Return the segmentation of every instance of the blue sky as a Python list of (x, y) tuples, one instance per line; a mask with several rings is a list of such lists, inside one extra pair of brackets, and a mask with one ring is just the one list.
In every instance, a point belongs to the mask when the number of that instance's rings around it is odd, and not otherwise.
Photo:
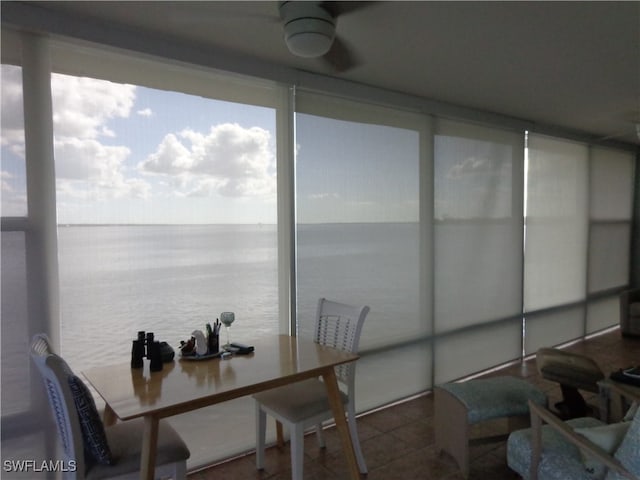
[(296, 119), (297, 161), (297, 207), (299, 221), (312, 223), (353, 222), (414, 222), (418, 220), (419, 134), (415, 131), (378, 125), (356, 123), (302, 114), (297, 114)]
[[(221, 101), (180, 93), (91, 79), (54, 74), (52, 79), (58, 222), (62, 224), (87, 223), (276, 223), (276, 178), (275, 109)], [(297, 209), (299, 222), (339, 222), (418, 221), (418, 134), (414, 131), (375, 125), (369, 125), (299, 114), (296, 118), (297, 180)], [(2, 65), (2, 215), (25, 215), (24, 140), (21, 111), (20, 68)]]
[[(276, 222), (275, 111), (270, 109), (225, 102), (177, 93), (83, 78), (54, 75), (52, 81), (54, 120), (54, 147), (56, 162), (58, 223), (272, 223)], [(3, 66), (3, 140), (2, 145), (3, 215), (24, 214), (24, 142), (18, 117), (20, 103), (10, 86), (20, 80), (14, 69)], [(15, 125), (4, 121), (11, 111)]]

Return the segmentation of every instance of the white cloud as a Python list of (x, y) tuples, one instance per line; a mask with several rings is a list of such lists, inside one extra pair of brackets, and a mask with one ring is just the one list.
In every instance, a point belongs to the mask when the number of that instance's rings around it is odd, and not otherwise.
[(149, 117), (153, 115), (153, 113), (151, 109), (150, 108), (146, 108), (144, 109), (138, 110), (136, 113), (140, 116)]
[(185, 130), (177, 134), (167, 134), (154, 153), (148, 156), (139, 166), (140, 171), (150, 174), (178, 177), (181, 189), (176, 194), (188, 196), (206, 196), (216, 193), (220, 195), (231, 197), (262, 195), (272, 195), (275, 191), (275, 158), (270, 145), (270, 131), (258, 127), (244, 128), (239, 125), (227, 123), (211, 127), (210, 131), (204, 134), (190, 130)]
[(109, 120), (116, 118), (129, 118), (135, 99), (135, 86), (119, 84), (101, 80), (68, 76), (55, 74), (52, 78), (52, 90), (55, 139), (54, 144), (56, 163), (57, 191), (61, 198), (102, 200), (118, 198), (147, 198), (150, 192), (150, 185), (142, 179), (126, 177), (124, 163), (131, 153), (128, 147), (120, 145), (104, 145), (99, 139), (103, 137), (115, 138), (116, 134), (107, 124)]
[(453, 165), (447, 173), (447, 177), (453, 179), (460, 178), (465, 175), (474, 174), (485, 171), (490, 171), (493, 167), (487, 159), (474, 157), (473, 156), (465, 159), (460, 163)]
[(0, 190), (2, 198), (1, 212), (3, 216), (25, 216), (27, 212), (27, 200), (24, 188), (16, 187), (12, 181), (17, 177), (7, 171), (0, 171)]
[(151, 154), (140, 166), (141, 170), (151, 173), (170, 175), (176, 175), (189, 172), (193, 167), (194, 157), (191, 151), (183, 145), (176, 135), (172, 134), (167, 134), (158, 147), (155, 153)]
[(122, 146), (106, 146), (93, 139), (86, 139), (68, 138), (55, 141), (56, 169), (57, 184), (59, 193), (79, 198), (109, 199), (126, 197), (145, 198), (149, 195), (150, 187), (147, 182), (134, 178), (126, 178), (123, 172), (123, 162), (130, 154), (129, 148)]
[(101, 181), (118, 175), (123, 161), (130, 154), (130, 150), (123, 146), (106, 146), (95, 140), (89, 139), (68, 138), (63, 140), (56, 139), (55, 143), (56, 167), (56, 176), (61, 179)]
[(116, 135), (114, 131), (109, 128), (105, 126), (102, 126), (100, 133), (103, 136), (108, 137), (112, 137), (112, 138), (116, 137)]
[(12, 174), (6, 171), (0, 171), (0, 183), (1, 191), (4, 193), (9, 193), (14, 191), (14, 187), (10, 184), (9, 180), (13, 178)]
[(52, 92), (54, 128), (56, 137), (96, 138), (104, 134), (105, 123), (111, 118), (128, 118), (135, 100), (135, 86), (82, 77), (53, 74), (52, 79)]
[(15, 152), (24, 156), (24, 130), (22, 84), (21, 68), (10, 65), (2, 65), (0, 83), (1, 93), (0, 97), (1, 101), (1, 121), (2, 125), (0, 141), (2, 146), (7, 146)]
[[(24, 142), (22, 80), (21, 67), (3, 64), (0, 68), (0, 109), (1, 115), (0, 144), (2, 148), (2, 164), (5, 168), (18, 172), (24, 170), (25, 147)], [(3, 216), (26, 216), (27, 206), (24, 179), (19, 177), (7, 170), (1, 170), (0, 175), (0, 194), (2, 198), (1, 207)]]

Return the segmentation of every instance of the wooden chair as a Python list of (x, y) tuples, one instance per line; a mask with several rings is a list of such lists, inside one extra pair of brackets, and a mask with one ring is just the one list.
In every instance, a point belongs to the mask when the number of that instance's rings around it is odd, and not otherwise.
[[(319, 446), (325, 447), (321, 423), (334, 417), (329, 404), (324, 383), (319, 379), (311, 379), (259, 393), (253, 396), (256, 402), (256, 425), (257, 435), (256, 464), (258, 469), (263, 469), (266, 427), (266, 414), (270, 415), (289, 428), (291, 436), (291, 449), (292, 477), (296, 480), (303, 480), (303, 442), (305, 429), (315, 425)], [(369, 306), (355, 307), (320, 298), (317, 308), (314, 335), (314, 342), (344, 351), (357, 352), (361, 332), (364, 320), (369, 311)], [(343, 402), (346, 406), (346, 414), (360, 473), (367, 474), (367, 469), (360, 445), (356, 426), (355, 405), (355, 373), (356, 361), (336, 368), (336, 376), (339, 383), (346, 387), (346, 392), (341, 392)]]
[[(72, 371), (65, 361), (53, 352), (47, 335), (39, 334), (33, 337), (31, 345), (31, 356), (41, 375), (58, 431), (64, 465), (64, 478), (73, 480), (113, 478), (122, 479), (138, 479), (139, 475), (143, 429), (143, 421), (127, 421), (105, 428), (100, 419), (90, 392), (84, 384)], [(190, 453), (185, 443), (168, 423), (161, 422), (159, 430), (156, 478), (182, 480), (186, 479), (186, 461)], [(86, 452), (94, 452), (98, 449), (105, 457), (100, 459), (85, 460)]]
[[(623, 424), (606, 424), (592, 417), (583, 417), (563, 421), (543, 406), (530, 401), (531, 428), (514, 432), (509, 437), (507, 444), (507, 462), (510, 468), (518, 473), (526, 480), (548, 480), (561, 478), (565, 480), (581, 480), (595, 478), (603, 478), (607, 473), (607, 478), (624, 479), (638, 479), (640, 474), (640, 458), (637, 454), (640, 437), (640, 410), (636, 412), (634, 418), (618, 431), (620, 436), (612, 447), (612, 439), (600, 440), (600, 444), (608, 443), (611, 448), (606, 449), (591, 439), (610, 437), (614, 434), (602, 429), (612, 427), (617, 430)], [(589, 466), (585, 462), (585, 458), (589, 459)]]

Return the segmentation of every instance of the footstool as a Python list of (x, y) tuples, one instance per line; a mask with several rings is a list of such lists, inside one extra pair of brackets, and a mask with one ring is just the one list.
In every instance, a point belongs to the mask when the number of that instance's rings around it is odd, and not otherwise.
[(465, 478), (469, 475), (469, 448), (470, 426), (483, 421), (507, 417), (509, 422), (509, 431), (521, 428), (526, 428), (529, 424), (529, 415), (528, 400), (547, 406), (547, 397), (541, 390), (523, 379), (507, 376), (470, 380), (465, 382), (442, 384), (434, 388), (435, 404), (434, 430), (436, 447), (439, 452), (445, 451), (455, 459)]

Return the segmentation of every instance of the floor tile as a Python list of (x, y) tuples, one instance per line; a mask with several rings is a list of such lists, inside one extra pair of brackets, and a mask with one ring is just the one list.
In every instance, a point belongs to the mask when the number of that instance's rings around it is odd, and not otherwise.
[[(363, 479), (375, 480), (464, 480), (456, 464), (451, 457), (436, 450), (433, 435), (433, 395), (426, 394), (358, 418), (359, 437), (369, 472)], [(472, 427), (472, 438), (477, 439), (470, 448), (471, 459), (469, 480), (515, 480), (519, 477), (506, 466), (506, 443), (504, 438), (496, 441), (493, 437), (507, 434), (506, 421), (499, 419)], [(216, 479), (235, 480), (287, 480), (291, 478), (289, 446), (280, 449), (273, 447), (266, 449), (265, 470), (257, 471), (255, 467), (255, 455), (251, 454), (190, 474), (187, 480), (212, 480)], [(622, 337), (617, 329), (605, 334), (571, 345), (567, 350), (587, 355), (594, 359), (605, 373), (636, 364), (640, 359), (640, 339)], [(339, 437), (334, 427), (325, 431), (326, 449), (319, 448), (314, 433), (305, 437), (304, 480), (347, 480), (346, 465)], [(526, 379), (548, 395), (550, 407), (562, 399), (558, 384), (539, 377), (534, 357), (490, 373), (486, 376), (510, 375)], [(585, 393), (587, 402), (597, 407), (598, 395)]]

